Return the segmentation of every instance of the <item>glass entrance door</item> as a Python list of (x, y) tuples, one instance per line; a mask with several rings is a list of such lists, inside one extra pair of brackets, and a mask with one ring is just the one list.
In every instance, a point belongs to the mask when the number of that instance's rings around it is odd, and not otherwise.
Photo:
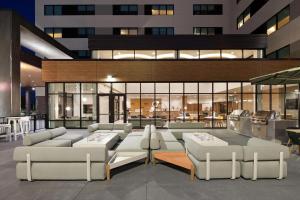
[(125, 94), (102, 94), (98, 96), (98, 119), (99, 123), (107, 123), (126, 122), (126, 98)]

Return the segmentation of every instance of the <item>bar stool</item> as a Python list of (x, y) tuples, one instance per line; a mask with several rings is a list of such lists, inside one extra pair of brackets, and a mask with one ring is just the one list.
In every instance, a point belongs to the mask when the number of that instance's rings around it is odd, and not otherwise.
[(27, 117), (21, 117), (19, 121), (21, 132), (24, 134), (29, 134), (31, 129), (30, 128), (30, 116), (25, 116)]
[(0, 137), (5, 137), (7, 141), (11, 142), (12, 139), (11, 126), (10, 124), (0, 124), (0, 130), (4, 129), (5, 134), (2, 136), (1, 134)]

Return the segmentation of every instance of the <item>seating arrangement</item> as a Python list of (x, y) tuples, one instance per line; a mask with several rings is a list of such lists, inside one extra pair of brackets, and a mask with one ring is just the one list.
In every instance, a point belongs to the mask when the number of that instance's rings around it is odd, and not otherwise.
[(63, 128), (65, 127), (61, 127), (59, 128), (53, 129), (27, 135), (24, 136), (23, 143), (24, 146), (28, 146), (47, 147), (71, 147), (73, 143), (74, 143), (82, 139), (83, 137), (82, 135), (74, 133), (68, 133), (67, 135), (67, 129)]
[(250, 138), (246, 146), (231, 145), (227, 146), (205, 146), (201, 145), (191, 138), (185, 138), (185, 145), (189, 156), (196, 168), (196, 176), (200, 179), (204, 179), (208, 180), (212, 178), (229, 178), (234, 179), (241, 176), (246, 179), (250, 179), (255, 180), (259, 178), (276, 178), (281, 179), (287, 176), (287, 164), (285, 160), (289, 158), (289, 148), (282, 145), (256, 138)]
[(205, 123), (203, 122), (170, 122), (168, 126), (168, 131), (173, 134), (176, 138), (181, 140), (182, 138), (183, 133), (186, 132), (192, 133), (195, 132), (199, 132), (199, 128), (200, 129), (205, 127)]
[[(149, 159), (154, 163), (157, 160), (171, 163), (184, 168), (190, 170), (192, 181), (195, 174), (198, 178), (207, 180), (225, 178), (235, 179), (241, 177), (248, 179), (256, 180), (260, 178), (274, 178), (281, 179), (287, 177), (287, 163), (286, 161), (289, 157), (289, 151), (288, 147), (268, 141), (256, 138), (249, 139), (246, 146), (233, 145), (207, 133), (200, 133), (197, 128), (201, 124), (187, 122), (187, 124), (180, 122), (170, 126), (174, 128), (167, 131), (158, 131), (154, 125), (146, 125), (143, 131), (131, 132), (131, 124), (121, 124), (119, 127), (112, 124), (94, 124), (88, 127), (91, 135), (84, 139), (82, 135), (69, 132), (63, 127), (32, 134), (24, 136), (23, 147), (17, 147), (14, 152), (14, 160), (17, 162), (16, 169), (18, 179), (33, 180), (99, 180), (110, 179), (110, 170), (129, 163), (144, 160), (146, 164)], [(124, 137), (115, 149), (111, 149), (117, 144), (120, 137), (119, 133)], [(190, 132), (186, 130), (191, 130), (196, 132)], [(114, 130), (120, 130), (115, 133)]]
[(132, 132), (132, 124), (128, 123), (117, 124), (113, 123), (96, 123), (88, 126), (88, 131), (91, 133), (110, 133), (108, 132), (118, 133), (119, 137), (120, 135), (121, 140), (125, 139), (125, 138), (128, 134)]

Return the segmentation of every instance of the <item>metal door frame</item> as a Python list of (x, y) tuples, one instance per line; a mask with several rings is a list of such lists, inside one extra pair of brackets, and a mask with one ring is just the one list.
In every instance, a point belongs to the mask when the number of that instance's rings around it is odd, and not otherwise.
[(114, 123), (114, 97), (123, 97), (124, 99), (123, 105), (124, 111), (124, 118), (123, 122), (126, 123), (127, 119), (127, 110), (126, 103), (127, 99), (126, 98), (126, 94), (122, 93), (118, 94), (113, 93), (110, 93), (106, 94), (98, 94), (97, 97), (97, 122), (99, 123), (100, 118), (99, 117), (100, 114), (99, 109), (100, 109), (99, 102), (100, 97), (105, 97), (105, 96), (109, 98), (109, 123)]

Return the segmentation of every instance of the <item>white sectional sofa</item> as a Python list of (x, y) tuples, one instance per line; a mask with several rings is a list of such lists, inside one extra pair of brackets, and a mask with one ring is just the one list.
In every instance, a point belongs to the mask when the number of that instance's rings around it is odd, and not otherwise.
[(285, 160), (289, 158), (289, 152), (288, 147), (268, 141), (256, 138), (250, 138), (246, 146), (233, 145), (225, 146), (203, 146), (191, 139), (187, 138), (185, 140), (185, 146), (188, 152), (188, 155), (195, 166), (196, 170), (196, 176), (200, 179), (205, 179), (207, 180), (217, 178), (229, 178), (233, 179), (241, 176), (246, 179), (250, 179), (255, 180), (261, 178), (276, 178), (281, 179), (287, 177), (287, 164)]

